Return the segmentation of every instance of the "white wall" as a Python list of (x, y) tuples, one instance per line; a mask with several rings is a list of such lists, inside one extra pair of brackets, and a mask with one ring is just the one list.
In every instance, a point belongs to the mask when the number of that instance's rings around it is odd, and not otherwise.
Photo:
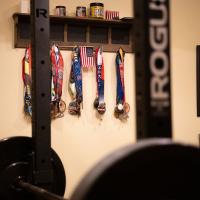
[(172, 79), (173, 121), (173, 133), (175, 141), (180, 141), (194, 144), (198, 144), (198, 133), (200, 133), (200, 122), (196, 114), (196, 54), (195, 56), (196, 49), (196, 45), (200, 43), (200, 24), (199, 26), (200, 14), (199, 10), (200, 4), (200, 0), (193, 0), (189, 1), (185, 0), (173, 0), (171, 4), (171, 19), (172, 39), (171, 43), (172, 49)]

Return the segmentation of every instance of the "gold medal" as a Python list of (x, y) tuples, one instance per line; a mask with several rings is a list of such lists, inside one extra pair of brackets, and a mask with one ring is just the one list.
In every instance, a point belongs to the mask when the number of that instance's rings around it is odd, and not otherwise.
[(124, 111), (127, 113), (129, 113), (130, 109), (130, 105), (126, 102), (124, 104)]
[(60, 100), (59, 103), (59, 109), (60, 113), (64, 113), (64, 112), (66, 109), (66, 103), (62, 100)]
[(102, 103), (98, 105), (97, 109), (98, 113), (102, 115), (103, 114), (106, 112), (106, 104), (104, 103)]
[(69, 104), (68, 108), (68, 112), (72, 115), (76, 115), (80, 116), (81, 112), (80, 111), (80, 105), (77, 101), (73, 101)]

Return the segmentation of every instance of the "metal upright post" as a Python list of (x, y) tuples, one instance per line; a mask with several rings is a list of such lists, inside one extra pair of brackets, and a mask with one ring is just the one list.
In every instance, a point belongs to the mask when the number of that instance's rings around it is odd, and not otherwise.
[(51, 89), (51, 76), (50, 65), (49, 26), (49, 0), (31, 0), (31, 19), (32, 37), (31, 35), (32, 41), (31, 45), (32, 53), (32, 96), (33, 100), (32, 105), (33, 109), (32, 124), (32, 132), (34, 153), (35, 151), (33, 166), (34, 172), (33, 176), (35, 184), (39, 185), (51, 183), (52, 181), (51, 151), (51, 124), (50, 111)]
[(171, 112), (171, 102), (170, 79), (170, 37), (169, 0), (134, 0), (134, 7), (135, 21), (134, 28), (135, 26), (134, 37), (135, 51), (136, 85), (136, 100), (137, 138), (139, 139), (143, 138), (162, 137), (171, 137), (172, 133)]

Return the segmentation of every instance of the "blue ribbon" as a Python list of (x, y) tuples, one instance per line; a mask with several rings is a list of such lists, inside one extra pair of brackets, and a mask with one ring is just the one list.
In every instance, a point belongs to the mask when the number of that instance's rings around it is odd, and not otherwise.
[(120, 73), (120, 65), (123, 64), (121, 56), (125, 56), (123, 55), (121, 55), (119, 50), (117, 51), (116, 62), (116, 66), (117, 82), (117, 99), (116, 97), (117, 104), (122, 103), (123, 105), (124, 101), (124, 83), (122, 83), (122, 81)]
[(72, 71), (75, 83), (76, 91), (76, 99), (77, 99), (79, 103), (81, 103), (83, 99), (82, 88), (82, 74), (81, 67), (80, 52), (78, 47), (75, 47), (74, 50), (74, 56), (72, 66)]

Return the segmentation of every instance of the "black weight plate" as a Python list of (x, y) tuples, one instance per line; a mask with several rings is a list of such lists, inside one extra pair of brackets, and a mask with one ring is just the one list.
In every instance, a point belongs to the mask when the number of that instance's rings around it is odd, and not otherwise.
[(170, 140), (161, 139), (157, 140), (152, 140), (139, 142), (135, 145), (131, 145), (121, 149), (110, 155), (96, 165), (85, 177), (74, 192), (69, 200), (145, 200), (149, 199), (156, 200), (168, 200), (199, 199), (200, 162), (200, 149), (196, 147), (181, 145), (172, 143)]
[[(22, 177), (26, 181), (31, 182), (32, 178), (32, 160), (33, 148), (32, 139), (28, 137), (11, 137), (13, 138), (8, 138), (0, 141), (0, 200), (34, 200), (35, 198), (31, 195), (26, 193), (21, 190), (16, 188), (13, 184), (18, 177)], [(65, 177), (65, 172), (61, 161), (53, 149), (52, 154), (53, 178), (54, 177), (52, 185), (48, 189), (49, 191), (58, 195), (62, 196), (64, 195), (66, 182)]]

